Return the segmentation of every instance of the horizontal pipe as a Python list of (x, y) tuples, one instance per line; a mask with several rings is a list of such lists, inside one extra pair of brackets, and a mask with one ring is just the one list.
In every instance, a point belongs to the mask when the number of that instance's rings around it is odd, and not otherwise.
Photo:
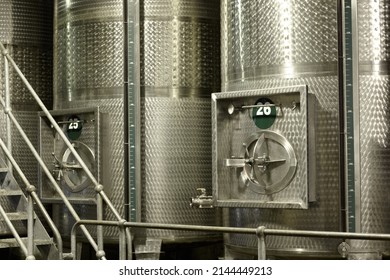
[[(92, 225), (115, 226), (123, 226), (133, 228), (145, 228), (177, 230), (199, 231), (210, 232), (230, 233), (249, 234), (258, 234), (259, 232), (258, 228), (245, 228), (229, 227), (207, 226), (184, 225), (174, 224), (143, 223), (131, 222), (120, 223), (115, 221), (103, 221), (99, 222), (94, 220), (80, 220), (73, 225), (72, 232), (78, 225)], [(353, 233), (339, 232), (317, 231), (293, 230), (268, 229), (264, 229), (260, 232), (267, 236), (267, 235), (288, 236), (307, 237), (328, 238), (355, 239), (380, 240), (390, 240), (390, 234), (364, 233)]]

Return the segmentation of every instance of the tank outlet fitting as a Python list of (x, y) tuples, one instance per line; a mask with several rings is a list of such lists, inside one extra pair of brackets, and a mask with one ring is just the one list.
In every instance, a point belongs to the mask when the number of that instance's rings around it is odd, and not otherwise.
[(191, 201), (190, 206), (194, 208), (213, 208), (213, 197), (206, 194), (206, 189), (204, 188), (199, 188), (197, 189), (198, 195), (195, 197), (191, 198)]

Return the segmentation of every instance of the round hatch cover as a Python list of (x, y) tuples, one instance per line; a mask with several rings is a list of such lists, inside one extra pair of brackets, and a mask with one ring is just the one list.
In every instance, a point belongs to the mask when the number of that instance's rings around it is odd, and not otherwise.
[[(79, 192), (91, 185), (91, 181), (76, 159), (68, 147), (64, 152), (62, 157), (63, 171), (63, 177), (67, 187), (69, 188), (71, 192)], [(72, 144), (74, 148), (89, 169), (89, 170), (93, 170), (95, 159), (93, 151), (86, 145), (84, 143), (75, 141)]]
[(242, 152), (242, 156), (245, 160), (245, 164), (240, 176), (240, 183), (241, 187), (248, 187), (253, 191), (260, 194), (272, 194), (280, 191), (287, 187), (293, 178), (295, 174), (297, 166), (297, 162), (294, 150), (289, 142), (285, 137), (278, 133), (273, 131), (265, 130), (252, 135), (247, 139), (243, 146)]

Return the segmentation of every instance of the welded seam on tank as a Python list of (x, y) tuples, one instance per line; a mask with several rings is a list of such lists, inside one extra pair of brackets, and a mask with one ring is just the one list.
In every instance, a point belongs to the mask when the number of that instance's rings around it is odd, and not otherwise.
[(163, 97), (184, 98), (189, 97), (210, 98), (212, 93), (219, 90), (215, 88), (204, 88), (198, 89), (200, 88), (178, 87), (163, 87), (145, 86), (141, 86), (141, 96), (146, 97)]
[(378, 62), (374, 61), (367, 61), (363, 62), (359, 61), (359, 75), (389, 75), (390, 73), (390, 62), (386, 61), (382, 61)]
[[(243, 68), (243, 73), (241, 69), (241, 71), (229, 71), (227, 75), (228, 78), (227, 81), (241, 80), (244, 75), (244, 79), (255, 78), (258, 80), (263, 79), (267, 79), (273, 76), (276, 77), (284, 77), (283, 70), (291, 67), (281, 66), (264, 66), (262, 67), (251, 67)], [(294, 78), (305, 77), (312, 77), (333, 76), (337, 75), (337, 62), (332, 62), (330, 63), (326, 63), (320, 64), (316, 63), (300, 64), (293, 64), (292, 66), (294, 70), (293, 72), (288, 74), (289, 76)]]

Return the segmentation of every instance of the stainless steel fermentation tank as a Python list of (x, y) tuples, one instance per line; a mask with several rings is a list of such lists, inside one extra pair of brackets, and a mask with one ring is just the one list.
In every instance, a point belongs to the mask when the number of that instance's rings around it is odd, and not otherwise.
[[(141, 85), (143, 126), (142, 153), (142, 220), (148, 222), (157, 222), (179, 224), (190, 224), (211, 225), (215, 224), (215, 212), (210, 209), (194, 209), (189, 207), (189, 198), (195, 196), (197, 188), (205, 188), (211, 193), (212, 176), (211, 167), (211, 112), (210, 99), (211, 93), (220, 87), (219, 1), (200, 0), (196, 1), (165, 1), (143, 0), (141, 31)], [(202, 233), (185, 232), (149, 231), (148, 235), (165, 237), (172, 240), (183, 238), (190, 239), (206, 235)]]
[[(141, 130), (142, 187), (139, 191), (141, 199), (141, 220), (147, 222), (197, 224), (214, 224), (214, 210), (191, 209), (189, 203), (199, 187), (207, 187), (211, 193), (211, 119), (210, 96), (213, 91), (218, 91), (220, 87), (219, 3), (215, 1), (176, 1), (164, 0), (158, 1), (146, 0), (140, 2), (141, 16), (140, 22), (141, 98), (142, 125)], [(102, 179), (114, 205), (122, 215), (126, 215), (124, 206), (126, 192), (124, 182), (124, 82), (123, 72), (125, 61), (124, 48), (123, 1), (57, 0), (55, 25), (54, 110), (67, 109), (58, 114), (65, 114), (76, 108), (98, 107), (102, 124), (98, 125), (100, 146), (95, 151), (96, 164), (94, 169)], [(202, 233), (163, 231), (148, 231), (146, 237), (155, 237), (171, 241), (204, 239)], [(79, 210), (88, 215), (93, 212), (93, 206), (78, 205)], [(83, 194), (92, 195), (87, 191), (69, 194), (76, 200), (82, 200)], [(116, 236), (115, 229), (106, 235)], [(64, 227), (69, 223), (63, 218)], [(108, 214), (107, 219), (115, 218)], [(60, 210), (67, 217), (66, 211)]]
[[(290, 209), (292, 205), (257, 207), (228, 207), (224, 209), (223, 220), (225, 226), (256, 227), (261, 225), (267, 228), (307, 230), (341, 231), (345, 213), (341, 207), (345, 193), (340, 187), (340, 170), (346, 168), (339, 163), (339, 116), (338, 37), (337, 0), (326, 0), (321, 2), (301, 0), (260, 1), (240, 0), (222, 0), (221, 30), (222, 38), (222, 92), (238, 91), (238, 93), (224, 93), (230, 98), (247, 92), (250, 97), (259, 89), (273, 89), (266, 92), (282, 93), (289, 87), (305, 85), (316, 98), (315, 129), (315, 160), (310, 163), (316, 169), (315, 200), (309, 203), (307, 209)], [(389, 4), (385, 1), (366, 1), (352, 1), (357, 11), (359, 59), (359, 79), (355, 88), (360, 105), (354, 107), (355, 115), (355, 152), (356, 204), (351, 211), (356, 213), (356, 230), (363, 232), (390, 233), (389, 209), (389, 182), (387, 174), (389, 149), (388, 113), (389, 109), (388, 94), (389, 89), (388, 62), (390, 49), (388, 44), (389, 14)], [(338, 245), (342, 240), (328, 239), (267, 236), (267, 255), (279, 257), (338, 257)], [(225, 234), (226, 258), (246, 258), (256, 254), (257, 239), (237, 234)], [(350, 258), (375, 258), (382, 255), (390, 247), (387, 242), (349, 242)], [(295, 146), (293, 139), (301, 133), (302, 125), (291, 119), (283, 125), (278, 125), (277, 130), (283, 132), (285, 138)], [(245, 141), (234, 136), (247, 127), (232, 130), (232, 143), (226, 143), (233, 151)], [(244, 166), (239, 161), (220, 159), (216, 160), (225, 160), (227, 168)], [(213, 132), (217, 135), (227, 129), (226, 125)], [(216, 110), (215, 122), (221, 117), (221, 111)], [(298, 163), (296, 177), (303, 163)], [(276, 132), (267, 132), (270, 138)], [(253, 132), (262, 131), (255, 127)]]
[[(6, 47), (9, 53), (36, 91), (44, 103), (48, 108), (52, 108), (52, 22), (52, 1), (47, 0), (37, 1), (20, 0), (22, 1), (0, 0), (0, 40)], [(35, 101), (14, 70), (10, 71), (10, 100), (13, 112), (19, 122), (34, 145), (37, 147), (37, 139), (38, 123), (31, 121), (36, 118), (39, 108)], [(15, 158), (32, 183), (36, 185), (38, 180), (37, 175), (38, 166), (32, 154), (16, 129), (11, 126), (12, 132), (12, 148)], [(0, 62), (1, 66), (0, 68), (1, 82), (0, 93), (4, 97), (5, 86), (4, 83), (4, 58), (1, 54)], [(6, 127), (5, 115), (1, 111), (0, 118), (0, 131), (4, 141), (6, 141)]]

